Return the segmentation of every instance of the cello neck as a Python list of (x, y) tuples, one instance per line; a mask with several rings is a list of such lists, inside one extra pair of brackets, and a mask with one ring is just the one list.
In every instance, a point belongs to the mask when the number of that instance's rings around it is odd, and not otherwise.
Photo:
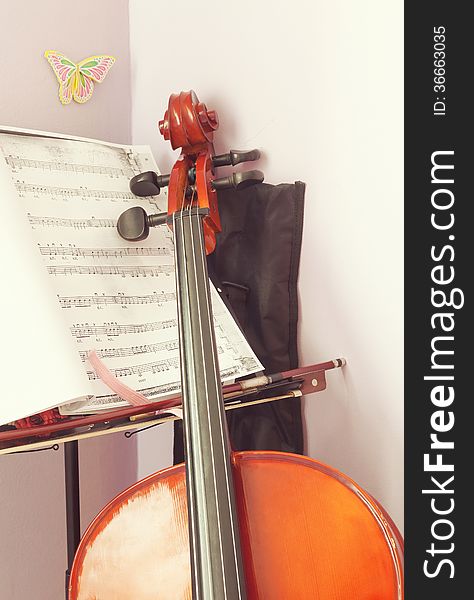
[(186, 475), (191, 553), (193, 600), (244, 600), (246, 596), (230, 458), (230, 447), (224, 410), (213, 325), (203, 231), (204, 210), (190, 208), (174, 214), (173, 219), (181, 362), (181, 373), (184, 416), (183, 420), (186, 457)]

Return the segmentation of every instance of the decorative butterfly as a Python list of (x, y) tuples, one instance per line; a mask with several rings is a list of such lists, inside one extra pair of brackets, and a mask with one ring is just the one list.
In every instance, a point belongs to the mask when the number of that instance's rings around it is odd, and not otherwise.
[(91, 98), (94, 88), (94, 82), (101, 83), (116, 60), (113, 56), (101, 55), (91, 56), (83, 60), (76, 65), (65, 56), (59, 52), (48, 50), (43, 54), (51, 66), (59, 82), (59, 98), (62, 104), (69, 104), (73, 98), (77, 103), (85, 103)]

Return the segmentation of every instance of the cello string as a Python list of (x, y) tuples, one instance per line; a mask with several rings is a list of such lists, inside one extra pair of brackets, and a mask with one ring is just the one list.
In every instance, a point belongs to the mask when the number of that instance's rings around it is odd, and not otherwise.
[[(196, 573), (198, 566), (197, 553), (197, 533), (196, 528), (191, 525), (197, 521), (195, 506), (195, 500), (193, 487), (190, 484), (187, 488), (189, 502), (189, 510), (190, 518), (189, 529), (191, 536), (190, 550), (192, 554), (191, 561), (194, 567)], [(181, 266), (184, 271), (184, 279), (187, 280), (187, 269), (185, 257), (184, 230), (182, 219), (183, 206), (181, 205), (178, 211), (181, 213), (180, 224), (177, 223), (176, 214), (177, 211), (173, 212), (173, 226), (175, 245), (177, 238), (177, 227), (180, 226), (181, 232), (181, 238), (180, 242), (182, 255), (181, 265), (179, 265), (179, 261), (175, 258), (177, 269)], [(185, 430), (188, 429), (185, 439), (187, 445), (191, 437), (189, 434), (189, 406), (185, 399), (187, 392), (184, 376), (182, 382), (183, 413)], [(184, 349), (184, 323), (182, 322), (179, 328), (180, 347)], [(184, 316), (180, 306), (182, 306), (180, 293), (177, 289), (177, 303), (178, 315), (183, 315), (183, 320)], [(195, 592), (199, 598), (200, 588), (196, 585)], [(177, 275), (176, 280), (177, 286), (179, 286), (179, 278)], [(190, 349), (192, 355), (193, 349), (191, 344)], [(176, 255), (178, 251), (176, 247), (175, 251)], [(200, 600), (198, 598), (194, 599), (192, 600)]]

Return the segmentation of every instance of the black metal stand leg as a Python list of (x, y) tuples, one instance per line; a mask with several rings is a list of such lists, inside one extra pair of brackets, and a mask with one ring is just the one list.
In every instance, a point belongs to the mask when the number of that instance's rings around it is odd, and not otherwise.
[(72, 441), (64, 444), (65, 493), (66, 503), (66, 522), (67, 544), (67, 568), (65, 576), (66, 596), (66, 600), (68, 600), (69, 579), (73, 561), (80, 539), (80, 503), (79, 480), (78, 445), (78, 441)]

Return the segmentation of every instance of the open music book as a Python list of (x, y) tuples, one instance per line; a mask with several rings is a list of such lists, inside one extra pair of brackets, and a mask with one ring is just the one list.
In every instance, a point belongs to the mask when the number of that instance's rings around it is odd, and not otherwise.
[[(0, 425), (59, 405), (62, 414), (83, 414), (126, 405), (98, 379), (87, 358), (88, 351), (95, 350), (111, 371), (125, 383), (152, 399), (176, 393), (180, 386), (178, 342), (172, 232), (165, 226), (154, 229), (147, 240), (132, 244), (121, 239), (116, 230), (117, 217), (130, 206), (141, 205), (149, 213), (167, 211), (166, 190), (159, 197), (137, 198), (129, 190), (129, 179), (139, 172), (157, 169), (149, 147), (125, 146), (43, 132), (37, 132), (0, 127), (0, 205), (3, 282), (1, 298), (3, 387), (0, 402)], [(227, 381), (259, 371), (262, 367), (216, 291), (211, 284), (215, 327), (222, 381)]]

